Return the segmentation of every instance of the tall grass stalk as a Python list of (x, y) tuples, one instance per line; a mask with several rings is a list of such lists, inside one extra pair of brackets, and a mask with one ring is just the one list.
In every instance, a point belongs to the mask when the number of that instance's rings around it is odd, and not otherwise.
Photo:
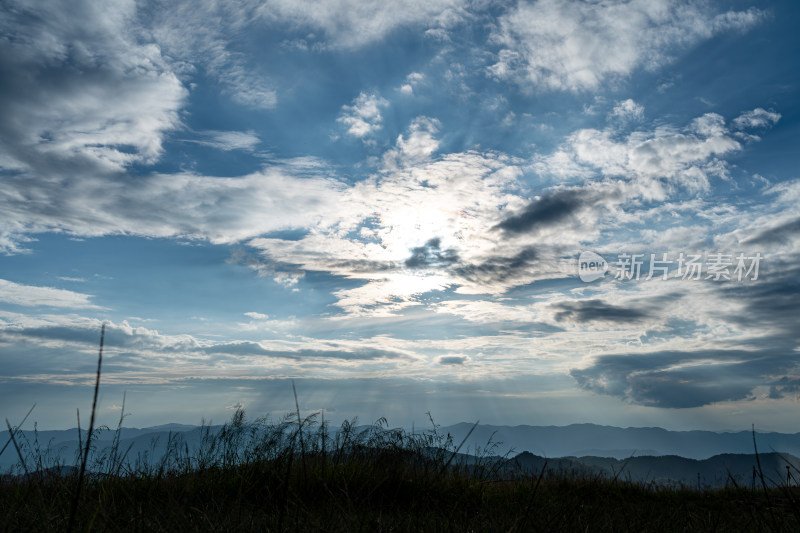
[(0, 457), (4, 453), (9, 444), (14, 440), (14, 434), (22, 427), (29, 416), (35, 408), (36, 404), (34, 403), (33, 405), (22, 420), (14, 429), (11, 433), (9, 438), (6, 443), (0, 451)]
[(102, 358), (104, 344), (105, 324), (104, 322), (101, 327), (101, 333), (95, 384), (90, 421), (86, 442), (85, 452), (82, 455), (81, 465), (74, 496), (72, 502), (69, 520), (66, 532), (70, 533), (72, 532), (78, 507), (89, 455), (94, 426), (101, 374)]

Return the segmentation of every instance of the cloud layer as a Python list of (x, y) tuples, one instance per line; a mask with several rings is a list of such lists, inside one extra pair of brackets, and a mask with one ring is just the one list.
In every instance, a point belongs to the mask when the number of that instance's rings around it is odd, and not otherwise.
[[(308, 379), (317, 383), (368, 383), (420, 392), (415, 404), (472, 402), (499, 413), (508, 405), (560, 402), (581, 422), (588, 409), (649, 415), (674, 409), (706, 414), (784, 405), (800, 392), (796, 334), (800, 184), (795, 176), (792, 139), (796, 132), (795, 58), (784, 52), (797, 46), (790, 3), (730, 8), (699, 0), (520, 1), (512, 3), (452, 0), (381, 2), (361, 1), (128, 1), (108, 3), (11, 2), (0, 16), (0, 345), (4, 401), (29, 386), (79, 388), (91, 382), (98, 328), (107, 322), (108, 383), (172, 391), (206, 382), (236, 391), (258, 380)], [(576, 260), (590, 250), (610, 263), (640, 253), (644, 275), (663, 256), (761, 254), (759, 279), (684, 279), (673, 262), (664, 274), (627, 280), (609, 273), (588, 284), (580, 280)], [(248, 404), (237, 395), (222, 405)]]
[(551, 0), (520, 1), (519, 3), (500, 18), (493, 38), (501, 47), (497, 62), (489, 68), (496, 77), (513, 79), (532, 89), (583, 91), (595, 89), (605, 82), (619, 82), (638, 69), (653, 70), (671, 61), (673, 56), (701, 40), (727, 30), (745, 31), (765, 18), (765, 13), (755, 8), (744, 11), (730, 11), (714, 14), (704, 2), (672, 0), (668, 1), (634, 0), (630, 1), (619, 0), (597, 3)]

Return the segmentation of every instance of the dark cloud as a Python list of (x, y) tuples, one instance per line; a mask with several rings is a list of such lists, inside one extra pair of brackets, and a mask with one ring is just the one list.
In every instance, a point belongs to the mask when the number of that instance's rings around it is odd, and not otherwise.
[(446, 267), (458, 262), (459, 258), (457, 252), (453, 249), (441, 250), (441, 242), (439, 238), (432, 238), (422, 246), (411, 249), (411, 256), (405, 262), (406, 267), (414, 269)]
[(773, 399), (778, 399), (789, 395), (793, 396), (800, 393), (800, 377), (794, 376), (783, 376), (770, 384), (770, 391), (769, 396)]
[(275, 277), (283, 275), (292, 278), (304, 278), (305, 272), (299, 269), (298, 265), (275, 261), (271, 260), (265, 253), (263, 260), (253, 256), (242, 250), (235, 250), (226, 262), (230, 264), (240, 264), (247, 267), (256, 272), (259, 277)]
[[(112, 350), (155, 351), (168, 353), (183, 352), (190, 352), (199, 347), (197, 343), (187, 337), (161, 337), (145, 330), (139, 331), (115, 324), (107, 324), (105, 331), (105, 345), (107, 349)], [(100, 321), (95, 324), (90, 323), (65, 325), (53, 325), (33, 327), (19, 327), (11, 326), (0, 331), (0, 339), (14, 340), (15, 337), (38, 340), (59, 341), (66, 343), (91, 347), (99, 345), (100, 335)]]
[(719, 289), (722, 297), (732, 302), (735, 313), (726, 310), (722, 312), (722, 317), (730, 323), (754, 332), (754, 337), (739, 342), (739, 346), (750, 346), (757, 350), (763, 350), (765, 346), (780, 347), (785, 353), (784, 359), (776, 361), (772, 370), (764, 373), (772, 377), (761, 384), (770, 386), (769, 396), (773, 398), (796, 395), (800, 390), (800, 378), (797, 377), (800, 342), (796, 334), (800, 329), (800, 267), (796, 266), (799, 258), (791, 256), (781, 261), (776, 256), (766, 256), (758, 279), (742, 283), (725, 284)]
[[(275, 358), (299, 360), (308, 359), (368, 360), (389, 359), (395, 360), (410, 359), (409, 355), (400, 352), (375, 348), (355, 348), (351, 349), (335, 346), (314, 349), (283, 350), (266, 348), (257, 342), (245, 341), (238, 341), (202, 346), (195, 340), (186, 336), (172, 337), (163, 337), (153, 332), (131, 330), (109, 323), (106, 327), (105, 344), (106, 350), (118, 357), (122, 355), (129, 359), (136, 358), (142, 352), (169, 355), (179, 353), (185, 356), (259, 356)], [(95, 347), (99, 344), (100, 331), (91, 324), (84, 325), (66, 325), (26, 328), (22, 327), (8, 328), (0, 332), (0, 341), (16, 342), (20, 339), (59, 341), (66, 343), (62, 350), (72, 351), (80, 348)]]
[(547, 194), (532, 202), (520, 213), (512, 216), (499, 223), (496, 228), (509, 233), (520, 233), (558, 224), (562, 222), (586, 208), (593, 206), (608, 196), (608, 193), (584, 187), (560, 190)]
[(726, 283), (720, 287), (720, 294), (734, 303), (737, 310), (735, 314), (725, 312), (725, 319), (746, 328), (760, 327), (767, 331), (772, 331), (773, 341), (780, 339), (798, 347), (797, 331), (800, 331), (800, 269), (797, 265), (798, 257), (782, 261), (773, 256), (766, 256), (763, 260), (758, 279), (740, 283)]
[[(588, 368), (574, 369), (569, 372), (582, 388), (599, 393), (616, 396), (641, 405), (669, 408), (686, 408), (697, 407), (718, 402), (748, 399), (753, 397), (753, 391), (756, 387), (774, 384), (774, 376), (795, 371), (800, 361), (800, 355), (784, 348), (778, 346), (755, 351), (737, 350), (703, 350), (690, 352), (672, 351), (632, 354), (618, 354), (599, 356)], [(781, 389), (775, 388), (777, 395)]]
[(653, 315), (648, 310), (639, 308), (616, 306), (597, 299), (570, 301), (561, 302), (551, 305), (551, 308), (556, 309), (555, 318), (559, 321), (565, 321), (586, 322), (599, 321), (619, 323), (625, 323), (638, 322)]
[(343, 270), (355, 273), (361, 273), (384, 272), (397, 270), (399, 267), (398, 263), (386, 261), (357, 260), (344, 260), (332, 262), (329, 266), (330, 269), (338, 271)]
[(213, 345), (201, 349), (204, 353), (221, 355), (244, 356), (261, 356), (277, 358), (284, 358), (297, 360), (326, 358), (330, 359), (349, 360), (403, 359), (409, 359), (408, 355), (394, 351), (368, 348), (351, 350), (337, 349), (311, 349), (289, 350), (277, 350), (265, 348), (259, 343), (247, 341), (239, 341)]
[[(75, 343), (88, 344), (98, 344), (100, 337), (100, 328), (65, 326), (40, 326), (42, 327), (24, 328), (15, 328), (13, 327), (5, 329), (0, 333), (0, 337), (19, 336), (47, 340), (56, 340)], [(112, 334), (111, 328), (108, 328), (107, 334), (110, 338)]]
[(742, 241), (743, 244), (754, 244), (763, 245), (784, 244), (790, 242), (791, 238), (796, 235), (800, 234), (800, 217), (772, 228), (765, 229)]
[(443, 365), (462, 365), (469, 361), (469, 358), (466, 356), (444, 356), (437, 360), (438, 364)]
[[(58, 375), (64, 377), (75, 374), (89, 374), (96, 370), (97, 360), (97, 353), (88, 353), (84, 350), (77, 350), (73, 348), (61, 346), (55, 347), (43, 345), (38, 343), (22, 341), (6, 344), (0, 340), (0, 382), (17, 377), (44, 374)], [(0, 390), (6, 385), (2, 384)], [(108, 365), (104, 366), (105, 371)]]
[(530, 272), (533, 263), (538, 257), (537, 252), (531, 247), (527, 247), (511, 257), (494, 256), (478, 264), (463, 264), (452, 269), (453, 274), (470, 281), (480, 283), (502, 282), (516, 278), (521, 274)]

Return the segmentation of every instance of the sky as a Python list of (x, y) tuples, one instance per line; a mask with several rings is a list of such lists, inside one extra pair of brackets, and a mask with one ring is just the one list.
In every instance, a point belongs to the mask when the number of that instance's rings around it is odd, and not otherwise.
[(106, 324), (98, 422), (113, 425), (124, 412), (126, 426), (225, 421), (240, 406), (251, 416), (277, 417), (294, 408), (293, 381), (303, 413), (321, 412), (334, 423), (357, 416), (363, 424), (385, 416), (391, 426), (456, 423), (559, 425), (583, 423), (687, 429), (800, 431), (800, 221), (797, 143), (800, 138), (800, 4), (793, 2), (669, 0), (444, 0), (376, 2), (361, 0), (160, 1), (4, 0), (0, 12), (0, 415), (17, 423), (35, 402), (31, 419), (47, 430), (75, 427), (78, 408), (85, 426), (91, 403), (101, 325)]

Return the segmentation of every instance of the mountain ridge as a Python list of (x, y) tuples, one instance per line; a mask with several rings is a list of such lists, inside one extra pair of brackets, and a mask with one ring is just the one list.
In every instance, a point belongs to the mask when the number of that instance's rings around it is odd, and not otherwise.
[[(610, 455), (618, 459), (626, 458), (630, 451), (645, 450), (657, 452), (662, 455), (674, 455), (694, 459), (705, 459), (723, 453), (749, 454), (754, 452), (753, 431), (719, 432), (704, 430), (675, 431), (657, 427), (633, 427), (623, 428), (586, 423), (563, 426), (538, 426), (526, 425), (506, 426), (478, 424), (467, 439), (467, 437), (474, 424), (460, 423), (455, 425), (439, 427), (439, 431), (451, 433), (456, 441), (466, 438), (465, 445), (474, 450), (490, 442), (503, 443), (496, 448), (499, 453), (516, 453), (525, 450), (547, 457), (577, 456), (586, 451), (597, 452), (617, 452)], [(776, 451), (800, 456), (800, 433), (756, 432), (755, 437), (760, 451)]]

